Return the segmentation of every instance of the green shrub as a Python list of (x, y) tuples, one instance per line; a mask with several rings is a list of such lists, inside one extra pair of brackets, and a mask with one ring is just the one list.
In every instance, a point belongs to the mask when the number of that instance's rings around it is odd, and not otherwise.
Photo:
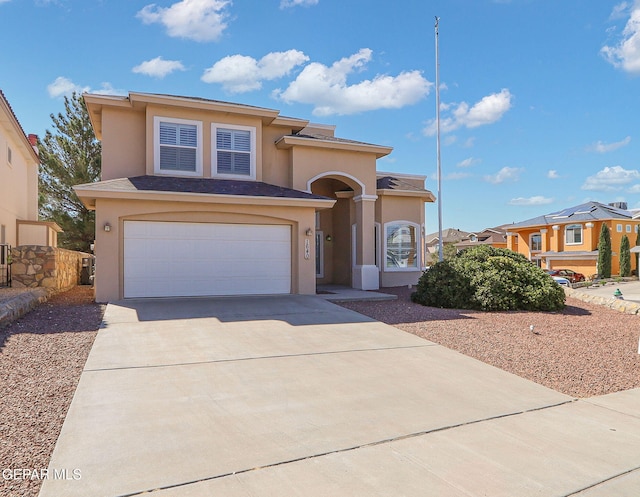
[(471, 309), (487, 311), (524, 310), (537, 311), (556, 311), (564, 308), (565, 296), (563, 289), (539, 268), (535, 266), (522, 255), (506, 249), (499, 249), (486, 245), (481, 245), (461, 252), (451, 259), (437, 263), (421, 277), (416, 290), (412, 295), (412, 300), (423, 305), (448, 308)]

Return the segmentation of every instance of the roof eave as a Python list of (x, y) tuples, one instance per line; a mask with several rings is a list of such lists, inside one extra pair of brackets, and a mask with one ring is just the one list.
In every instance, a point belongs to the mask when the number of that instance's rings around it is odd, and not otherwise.
[(375, 193), (379, 196), (393, 196), (410, 197), (423, 198), (425, 202), (435, 202), (436, 198), (433, 193), (427, 190), (422, 191), (414, 190), (406, 190), (384, 189), (377, 189)]
[(286, 135), (276, 140), (275, 144), (278, 149), (289, 149), (295, 146), (302, 146), (343, 150), (348, 151), (373, 153), (378, 158), (386, 156), (392, 152), (394, 148), (370, 144), (351, 142), (344, 142), (332, 140), (325, 140), (317, 138), (308, 138), (290, 135)]
[(95, 210), (96, 199), (160, 201), (170, 201), (218, 204), (246, 204), (272, 206), (311, 207), (318, 209), (332, 208), (336, 201), (332, 199), (316, 199), (246, 195), (214, 194), (206, 193), (176, 192), (129, 190), (125, 190), (106, 187), (96, 187), (94, 183), (73, 186), (75, 192), (86, 207), (91, 210)]

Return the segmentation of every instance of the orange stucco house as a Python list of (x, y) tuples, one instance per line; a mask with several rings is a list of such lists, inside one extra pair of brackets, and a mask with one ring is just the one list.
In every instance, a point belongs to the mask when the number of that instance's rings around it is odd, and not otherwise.
[(310, 124), (307, 120), (281, 116), (277, 110), (199, 98), (130, 92), (127, 96), (83, 95), (97, 137), (102, 143), (102, 181), (74, 188), (86, 206), (96, 211), (96, 300), (147, 297), (262, 294), (315, 294), (317, 284), (334, 283), (367, 290), (416, 283), (424, 267), (425, 202), (435, 201), (432, 193), (424, 189), (424, 176), (376, 172), (376, 160), (390, 153), (392, 148), (335, 137), (333, 126)]
[[(631, 247), (634, 247), (640, 219), (633, 219), (632, 212), (628, 211), (625, 204), (606, 204), (593, 201), (510, 225), (504, 226), (507, 230), (507, 248), (519, 252), (544, 269), (570, 269), (591, 277), (597, 274), (598, 244), (602, 225), (606, 224), (610, 231), (612, 252), (612, 274), (619, 274), (619, 253), (622, 237), (627, 235)], [(637, 271), (635, 257), (631, 257), (632, 268)]]

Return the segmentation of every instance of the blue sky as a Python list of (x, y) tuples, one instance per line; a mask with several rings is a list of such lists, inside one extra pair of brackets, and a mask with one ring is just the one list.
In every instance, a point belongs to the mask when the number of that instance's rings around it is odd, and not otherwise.
[[(406, 0), (400, 4), (373, 0), (156, 0), (156, 4), (143, 0), (0, 0), (0, 85), (27, 133), (42, 134), (53, 126), (49, 115), (63, 110), (63, 96), (74, 90), (118, 94), (134, 91), (204, 97), (280, 109), (281, 114), (337, 126), (336, 136), (394, 147), (393, 153), (378, 162), (378, 170), (425, 174), (427, 188), (437, 193), (434, 123), (436, 112), (434, 16), (439, 16), (442, 185), (443, 226), (471, 231), (523, 220), (591, 200), (604, 202), (627, 201), (630, 207), (640, 208), (640, 138), (637, 134), (640, 114), (640, 1), (529, 0)], [(437, 206), (427, 206), (427, 232), (437, 231)]]

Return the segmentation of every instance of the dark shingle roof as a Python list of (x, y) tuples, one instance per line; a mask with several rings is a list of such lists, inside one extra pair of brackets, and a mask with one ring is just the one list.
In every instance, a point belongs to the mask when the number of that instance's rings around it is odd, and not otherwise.
[(263, 182), (239, 180), (226, 180), (211, 178), (190, 178), (163, 176), (140, 176), (127, 179), (138, 191), (182, 192), (208, 194), (290, 198), (303, 199), (328, 199), (327, 197), (269, 184)]
[(422, 192), (426, 190), (408, 182), (391, 176), (385, 176), (377, 178), (377, 189), (397, 190), (412, 191), (418, 191)]

